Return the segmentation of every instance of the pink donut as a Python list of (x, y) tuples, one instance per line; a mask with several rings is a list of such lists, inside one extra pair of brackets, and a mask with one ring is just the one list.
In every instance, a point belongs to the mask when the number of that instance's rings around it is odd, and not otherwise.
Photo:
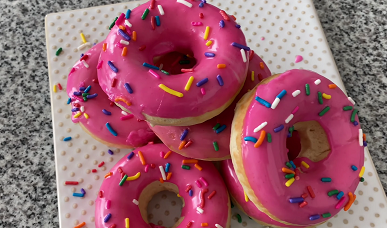
[(252, 51), (250, 57), (249, 68), (246, 81), (240, 93), (232, 104), (223, 112), (220, 115), (200, 124), (187, 127), (171, 126), (153, 126), (149, 125), (159, 138), (172, 150), (184, 156), (190, 157), (202, 160), (222, 160), (230, 158), (230, 151), (229, 147), (231, 130), (231, 125), (234, 114), (234, 110), (237, 102), (244, 94), (250, 90), (264, 78), (271, 76), (271, 72), (261, 58)]
[[(347, 211), (355, 198), (354, 193), (364, 172), (364, 146), (363, 137), (353, 100), (345, 95), (338, 87), (329, 80), (318, 74), (307, 70), (292, 70), (279, 75), (272, 76), (259, 84), (256, 89), (245, 95), (237, 105), (236, 113), (233, 122), (230, 145), (232, 159), (237, 176), (249, 198), (259, 210), (265, 213), (274, 220), (289, 225), (300, 225), (304, 226), (320, 224), (338, 213), (344, 206)], [(301, 140), (301, 152), (294, 160), (289, 160), (286, 145), (287, 137), (292, 141), (292, 130), (297, 130)]]
[[(67, 93), (70, 97), (72, 109), (72, 121), (81, 125), (83, 129), (99, 141), (107, 145), (122, 148), (130, 148), (144, 145), (157, 138), (153, 132), (152, 132), (144, 121), (139, 122), (132, 114), (125, 113), (118, 107), (114, 103), (110, 101), (99, 85), (97, 77), (97, 66), (99, 55), (102, 49), (102, 43), (99, 43), (90, 49), (75, 65), (72, 69), (68, 77), (67, 86)], [(90, 94), (88, 99), (84, 100), (82, 95), (85, 91)], [(125, 124), (125, 128), (121, 126)]]
[[(246, 45), (244, 34), (234, 20), (223, 11), (214, 6), (196, 1), (177, 0), (179, 1), (159, 0), (144, 4), (127, 13), (128, 17), (124, 14), (118, 17), (106, 40), (106, 47), (100, 58), (101, 67), (97, 74), (102, 88), (111, 100), (119, 104), (124, 110), (128, 110), (141, 119), (145, 119), (155, 125), (189, 126), (203, 122), (221, 113), (230, 105), (243, 86), (248, 66), (248, 60), (246, 51), (250, 50)], [(175, 51), (182, 53), (192, 53), (197, 62), (196, 66), (187, 72), (176, 75), (168, 75), (153, 64), (153, 58)]]
[(191, 227), (191, 228), (204, 226), (222, 228), (229, 228), (231, 215), (230, 205), (228, 193), (225, 185), (220, 175), (214, 165), (210, 162), (192, 160), (172, 152), (163, 144), (151, 144), (135, 150), (118, 162), (105, 177), (96, 200), (95, 221), (96, 228), (124, 227), (128, 223), (127, 227), (143, 228), (148, 227), (147, 205), (152, 198), (154, 194), (166, 190), (174, 192), (182, 198), (184, 207), (182, 208), (181, 217), (174, 227), (181, 228)]

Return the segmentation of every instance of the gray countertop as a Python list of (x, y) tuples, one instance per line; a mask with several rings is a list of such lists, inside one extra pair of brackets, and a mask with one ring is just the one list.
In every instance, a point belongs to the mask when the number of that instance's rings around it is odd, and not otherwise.
[[(56, 186), (50, 103), (45, 41), (44, 18), (46, 14), (106, 4), (118, 3), (122, 1), (63, 0), (59, 1), (49, 0), (43, 1), (29, 0), (0, 0), (0, 139), (1, 146), (0, 157), (0, 227), (59, 227), (58, 219)], [(362, 127), (367, 134), (369, 149), (385, 191), (387, 190), (387, 130), (383, 127), (387, 120), (385, 104), (387, 100), (387, 38), (387, 4), (385, 0), (314, 0), (320, 19), (348, 93), (356, 100), (359, 107)]]

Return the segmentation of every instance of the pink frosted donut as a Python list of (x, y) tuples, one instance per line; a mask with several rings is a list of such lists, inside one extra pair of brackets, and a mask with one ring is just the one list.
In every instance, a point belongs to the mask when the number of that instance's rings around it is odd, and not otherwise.
[(174, 227), (179, 228), (209, 226), (207, 227), (230, 228), (230, 205), (228, 193), (225, 185), (220, 175), (214, 165), (210, 162), (199, 161), (186, 158), (178, 154), (171, 152), (164, 144), (152, 144), (136, 149), (117, 163), (106, 176), (106, 178), (103, 182), (95, 206), (95, 222), (96, 228), (124, 227), (128, 223), (127, 227), (144, 228), (149, 226), (147, 211), (147, 206), (149, 202), (156, 193), (167, 190), (176, 193), (183, 201), (183, 206), (180, 219), (177, 222)]
[[(145, 119), (155, 125), (189, 126), (203, 122), (219, 114), (229, 106), (241, 89), (244, 82), (248, 66), (247, 48), (244, 35), (232, 17), (221, 11), (217, 7), (197, 1), (175, 0), (159, 0), (146, 3), (134, 9), (129, 13), (119, 16), (106, 39), (106, 46), (105, 51), (101, 53), (98, 77), (101, 86), (111, 100), (119, 104), (124, 110), (128, 110), (141, 119)], [(176, 51), (182, 53), (192, 53), (197, 62), (195, 66), (177, 75), (172, 75), (153, 65), (153, 58)]]
[[(97, 77), (97, 65), (100, 53), (102, 49), (102, 43), (99, 43), (90, 49), (75, 65), (72, 69), (68, 77), (67, 86), (67, 93), (70, 97), (72, 109), (72, 119), (74, 123), (79, 123), (83, 129), (99, 141), (110, 146), (124, 148), (126, 147), (130, 148), (144, 145), (156, 138), (155, 134), (152, 132), (144, 121), (139, 122), (133, 115), (124, 112), (112, 102), (108, 98), (99, 85)], [(82, 96), (87, 93), (91, 95)]]
[(229, 147), (231, 130), (231, 124), (234, 114), (234, 110), (237, 102), (244, 94), (250, 90), (264, 78), (268, 77), (272, 74), (269, 69), (260, 57), (252, 51), (250, 57), (249, 68), (246, 81), (240, 93), (232, 104), (223, 112), (220, 115), (200, 124), (187, 127), (175, 126), (153, 126), (149, 125), (159, 138), (172, 150), (184, 156), (190, 157), (202, 160), (222, 160), (230, 158), (230, 151)]
[[(344, 206), (347, 211), (355, 198), (354, 193), (364, 172), (364, 149), (363, 134), (358, 122), (357, 111), (354, 107), (354, 102), (329, 80), (316, 73), (305, 70), (291, 70), (280, 75), (276, 75), (262, 81), (256, 89), (245, 95), (237, 105), (236, 114), (233, 121), (230, 145), (232, 159), (237, 176), (249, 198), (259, 210), (265, 213), (274, 220), (289, 225), (313, 225), (322, 223), (338, 213)], [(295, 129), (298, 133), (301, 141), (301, 150), (295, 159), (289, 161), (286, 145), (286, 140), (293, 140), (292, 133)]]

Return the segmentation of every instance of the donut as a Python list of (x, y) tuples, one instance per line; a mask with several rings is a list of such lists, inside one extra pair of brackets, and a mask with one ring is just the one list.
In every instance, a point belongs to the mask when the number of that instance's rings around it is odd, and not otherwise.
[[(245, 95), (237, 105), (236, 112), (232, 125), (230, 144), (231, 155), (236, 174), (248, 197), (258, 209), (266, 214), (271, 218), (286, 225), (294, 225), (309, 226), (323, 223), (343, 209), (348, 210), (355, 198), (354, 193), (364, 172), (364, 154), (365, 138), (359, 124), (358, 111), (354, 106), (355, 102), (344, 94), (334, 83), (318, 74), (307, 70), (291, 70), (282, 74), (273, 76), (264, 80), (253, 90)], [(294, 130), (298, 132), (301, 148), (298, 155), (290, 161), (286, 145), (288, 140), (295, 140), (292, 136)]]
[(177, 228), (201, 227), (205, 226), (209, 227), (226, 228), (230, 227), (231, 210), (228, 192), (220, 174), (211, 162), (200, 161), (187, 158), (172, 152), (164, 144), (151, 144), (146, 146), (138, 148), (120, 160), (110, 171), (105, 177), (100, 189), (95, 205), (95, 228), (121, 227), (129, 227), (142, 228), (149, 227), (147, 212), (147, 205), (155, 194), (162, 191), (171, 191), (177, 194), (183, 201), (183, 206), (180, 218), (174, 226)]
[[(147, 2), (126, 14), (119, 16), (107, 37), (100, 58), (100, 68), (98, 72), (99, 83), (110, 99), (118, 104), (122, 109), (127, 110), (134, 114), (137, 118), (146, 120), (155, 125), (172, 126), (188, 126), (201, 123), (218, 115), (230, 105), (243, 86), (248, 66), (247, 51), (251, 50), (246, 45), (245, 37), (239, 26), (232, 17), (216, 7), (209, 4), (182, 0), (175, 1), (165, 0)], [(193, 68), (183, 70), (175, 75), (165, 71), (154, 65), (154, 58), (172, 52), (178, 52), (187, 54), (197, 62)]]
[(72, 120), (75, 123), (79, 123), (81, 127), (95, 139), (109, 146), (121, 148), (131, 148), (144, 145), (157, 138), (147, 125), (145, 121), (138, 121), (132, 114), (124, 112), (112, 102), (108, 98), (99, 85), (97, 75), (97, 65), (99, 60), (99, 56), (102, 49), (103, 43), (98, 43), (82, 56), (80, 60), (73, 67), (68, 77), (66, 90), (69, 97), (68, 103), (71, 104)]
[(251, 52), (249, 66), (245, 84), (240, 93), (232, 104), (223, 112), (218, 116), (211, 119), (203, 123), (186, 127), (178, 126), (153, 126), (149, 124), (150, 127), (163, 142), (166, 145), (172, 150), (184, 156), (202, 160), (224, 160), (230, 158), (230, 149), (229, 149), (231, 129), (231, 125), (234, 114), (234, 110), (237, 102), (244, 94), (253, 88), (258, 82), (264, 78), (271, 76), (271, 72), (262, 59), (252, 51)]

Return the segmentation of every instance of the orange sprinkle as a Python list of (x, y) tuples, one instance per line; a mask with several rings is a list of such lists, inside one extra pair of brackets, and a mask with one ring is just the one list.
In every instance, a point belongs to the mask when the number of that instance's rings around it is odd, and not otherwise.
[(291, 174), (295, 174), (295, 172), (287, 168), (282, 168), (282, 172)]
[(167, 159), (170, 155), (172, 152), (173, 151), (171, 151), (167, 152), (164, 156), (164, 159)]
[(164, 181), (162, 177), (159, 178), (161, 179), (159, 179), (161, 183), (164, 183)]
[(133, 31), (132, 34), (132, 40), (135, 41), (137, 40), (137, 35), (136, 31)]
[(267, 133), (263, 130), (262, 129), (260, 136), (258, 140), (255, 144), (254, 147), (257, 148), (262, 144), (265, 138), (266, 134)]
[(142, 165), (146, 165), (146, 162), (143, 155), (141, 151), (138, 151), (138, 153), (140, 160), (142, 164)]
[(126, 56), (127, 54), (127, 47), (124, 47), (122, 51), (122, 56)]
[(105, 179), (111, 176), (112, 176), (112, 174), (114, 173), (111, 172), (107, 173), (104, 177)]
[(103, 51), (106, 51), (107, 47), (107, 43), (104, 43), (103, 46)]
[(333, 84), (330, 84), (327, 86), (331, 89), (333, 89), (337, 88), (337, 85)]
[(263, 69), (264, 69), (264, 63), (262, 62), (260, 62), (260, 68)]
[(366, 134), (363, 133), (363, 140), (366, 141)]
[(232, 17), (235, 22), (237, 19), (234, 15), (233, 15), (230, 16)]
[(74, 227), (75, 228), (80, 228), (86, 225), (86, 224), (87, 223), (83, 222), (79, 224)]
[(356, 198), (356, 195), (352, 195), (354, 194), (351, 192), (348, 193), (349, 199), (349, 201), (347, 203), (344, 208), (344, 211), (348, 211), (352, 205)]
[(131, 102), (122, 97), (117, 97), (116, 99), (115, 97), (115, 102), (117, 102), (121, 101), (125, 103), (126, 105), (131, 106)]
[(124, 26), (120, 25), (119, 24), (119, 28), (124, 31), (126, 31), (126, 28)]
[(197, 164), (194, 165), (196, 169), (197, 168), (200, 172), (202, 169), (202, 167)]
[(222, 69), (226, 68), (226, 64), (218, 64), (217, 67), (218, 69)]
[(183, 160), (182, 163), (183, 164), (197, 164), (198, 162), (198, 160), (194, 159), (185, 159), (187, 160)]
[(178, 148), (179, 150), (183, 149), (183, 148), (186, 143), (186, 142), (184, 139), (180, 144)]
[(171, 180), (170, 179), (172, 175), (171, 171), (169, 174), (168, 172), (167, 179), (167, 180)]
[(207, 227), (208, 225), (208, 223), (201, 223), (202, 228), (203, 227)]

